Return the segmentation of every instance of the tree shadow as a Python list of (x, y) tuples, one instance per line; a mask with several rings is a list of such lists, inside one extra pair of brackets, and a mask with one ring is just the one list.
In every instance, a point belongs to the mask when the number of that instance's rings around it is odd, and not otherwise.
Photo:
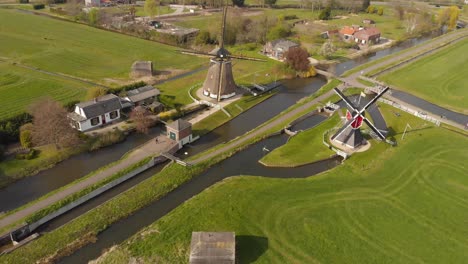
[(236, 236), (236, 257), (237, 263), (251, 263), (255, 262), (258, 258), (264, 254), (268, 248), (268, 238), (264, 237), (247, 235)]

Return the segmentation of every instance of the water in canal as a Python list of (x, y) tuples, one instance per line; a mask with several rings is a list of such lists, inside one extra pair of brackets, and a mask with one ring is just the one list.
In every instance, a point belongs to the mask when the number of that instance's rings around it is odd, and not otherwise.
[[(297, 177), (305, 177), (327, 169), (338, 164), (337, 160), (329, 161), (293, 169), (271, 169), (258, 165), (257, 160), (264, 154), (260, 151), (266, 144), (270, 150), (286, 142), (285, 136), (278, 136), (258, 143), (241, 152), (211, 169), (188, 183), (171, 193), (166, 197), (139, 211), (134, 215), (112, 226), (98, 236), (98, 243), (85, 247), (73, 255), (63, 260), (63, 263), (83, 263), (90, 259), (97, 257), (102, 250), (127, 238), (143, 227), (153, 222), (174, 208), (183, 201), (198, 193), (208, 186), (228, 176), (242, 174), (260, 175), (270, 177), (282, 177), (286, 175), (293, 175)], [(129, 137), (125, 142), (94, 152), (77, 155), (38, 175), (26, 178), (0, 190), (0, 211), (13, 209), (89, 173), (94, 170), (118, 159), (126, 152), (146, 141), (150, 137), (135, 134)], [(283, 81), (283, 86), (275, 96), (255, 106), (226, 124), (205, 135), (188, 149), (189, 155), (200, 152), (220, 143), (228, 141), (249, 131), (268, 120), (295, 103), (300, 99), (313, 93), (325, 84), (325, 80), (320, 78), (298, 79)], [(431, 35), (423, 38), (415, 39), (403, 43), (396, 47), (370, 54), (365, 57), (341, 63), (336, 66), (336, 73), (339, 74), (356, 66), (401, 50), (431, 39)], [(159, 167), (147, 173), (140, 175), (108, 194), (108, 198), (130, 187), (156, 172)], [(92, 202), (81, 210), (85, 211), (93, 206)], [(70, 213), (66, 219), (70, 219), (78, 213)], [(160, 133), (160, 128), (156, 128), (152, 134)], [(51, 223), (50, 229), (59, 224)], [(244, 168), (240, 172), (237, 168)]]

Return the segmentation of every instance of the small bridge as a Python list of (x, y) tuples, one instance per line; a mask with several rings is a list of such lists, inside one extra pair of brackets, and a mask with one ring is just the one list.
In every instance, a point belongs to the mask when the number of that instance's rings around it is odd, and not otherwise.
[(162, 154), (161, 152), (161, 156), (166, 157), (166, 158), (176, 162), (177, 163), (186, 167), (188, 167), (192, 166), (192, 164), (184, 161), (177, 157), (167, 152), (163, 152)]
[(318, 69), (316, 69), (317, 74), (323, 75), (324, 76), (328, 78), (335, 78), (336, 76), (336, 75), (327, 71), (322, 70)]

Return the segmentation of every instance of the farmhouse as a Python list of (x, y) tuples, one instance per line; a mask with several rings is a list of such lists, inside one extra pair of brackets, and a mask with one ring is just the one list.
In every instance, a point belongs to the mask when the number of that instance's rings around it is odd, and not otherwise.
[(144, 77), (148, 77), (152, 76), (153, 72), (153, 65), (152, 61), (136, 61), (132, 64), (131, 69), (131, 77), (136, 78)]
[(85, 0), (85, 6), (88, 7), (99, 7), (101, 3), (101, 1), (99, 0)]
[(290, 49), (295, 48), (300, 46), (300, 45), (292, 41), (284, 39), (280, 39), (269, 42), (264, 46), (263, 53), (274, 58), (281, 60), (283, 60), (285, 55)]
[(339, 30), (339, 33), (342, 39), (345, 41), (349, 42), (353, 40), (354, 39), (354, 35), (357, 30), (359, 30), (359, 29), (355, 27), (345, 26)]
[(86, 131), (97, 127), (120, 119), (120, 111), (122, 107), (120, 99), (117, 95), (109, 94), (96, 98), (93, 100), (76, 104), (74, 112), (68, 114), (68, 116), (72, 122), (71, 123), (72, 127), (73, 127), (80, 131)]
[(169, 138), (179, 143), (179, 147), (182, 148), (182, 146), (189, 143), (193, 141), (192, 134), (192, 124), (189, 122), (182, 119), (178, 119), (178, 120), (166, 125), (167, 135)]
[(380, 38), (381, 34), (379, 30), (378, 29), (374, 27), (369, 27), (371, 28), (366, 28), (358, 31), (354, 34), (354, 38), (355, 42), (361, 45), (366, 45), (378, 43), (380, 42)]
[(193, 232), (192, 235), (190, 255), (189, 264), (206, 264), (210, 263), (225, 264), (232, 264), (236, 263), (235, 258), (235, 234), (232, 232)]

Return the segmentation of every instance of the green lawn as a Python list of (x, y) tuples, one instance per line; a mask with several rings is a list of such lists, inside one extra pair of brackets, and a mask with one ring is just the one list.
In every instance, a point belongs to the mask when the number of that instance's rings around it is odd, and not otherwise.
[(391, 113), (389, 106), (382, 105), (384, 114), (390, 126), (398, 133), (402, 132), (406, 123), (410, 123), (414, 130), (395, 147), (373, 141), (371, 150), (354, 155), (342, 165), (321, 175), (303, 179), (272, 179), (260, 177), (233, 177), (222, 182), (196, 196), (107, 254), (99, 263), (127, 263), (133, 256), (143, 263), (163, 262), (174, 263), (187, 263), (191, 231), (235, 231), (237, 238), (237, 258), (240, 263), (454, 263), (465, 263), (468, 229), (466, 222), (468, 218), (468, 181), (465, 162), (468, 158), (468, 141), (466, 137), (440, 128), (431, 127), (423, 121), (403, 113), (398, 117)]
[(453, 110), (459, 112), (468, 113), (468, 95), (467, 90), (468, 76), (465, 71), (468, 67), (468, 61), (466, 56), (468, 49), (468, 40), (463, 40), (446, 48), (434, 54), (414, 62), (397, 70), (378, 78), (398, 88), (411, 93), (433, 103)]
[(0, 46), (0, 55), (12, 61), (19, 62), (53, 72), (58, 72), (93, 80), (98, 82), (107, 83), (107, 79), (127, 80), (132, 63), (137, 60), (153, 60), (155, 70), (190, 69), (196, 68), (203, 63), (202, 59), (174, 52), (177, 48), (120, 34), (108, 32), (84, 25), (23, 13), (15, 10), (0, 9), (0, 38), (2, 42)]
[(0, 105), (0, 120), (13, 116), (22, 112), (26, 111), (29, 105), (39, 98), (45, 96), (49, 96), (61, 102), (66, 103), (75, 100), (83, 99), (86, 93), (86, 89), (90, 87), (90, 85), (56, 76), (53, 76), (5, 63), (0, 62), (0, 99), (2, 102)]
[(328, 158), (334, 154), (334, 152), (326, 147), (323, 143), (323, 133), (339, 124), (340, 120), (339, 115), (335, 115), (318, 126), (300, 133), (290, 139), (288, 143), (272, 151), (261, 159), (262, 163), (268, 166), (279, 167), (295, 167), (321, 160)]
[(36, 148), (39, 152), (38, 157), (30, 160), (23, 160), (13, 159), (5, 160), (0, 162), (0, 188), (4, 187), (13, 182), (20, 179), (26, 175), (30, 175), (40, 170), (44, 169), (48, 166), (52, 166), (56, 163), (61, 161), (73, 154), (73, 150), (65, 150), (57, 151), (55, 147), (51, 145), (41, 146), (43, 147)]

